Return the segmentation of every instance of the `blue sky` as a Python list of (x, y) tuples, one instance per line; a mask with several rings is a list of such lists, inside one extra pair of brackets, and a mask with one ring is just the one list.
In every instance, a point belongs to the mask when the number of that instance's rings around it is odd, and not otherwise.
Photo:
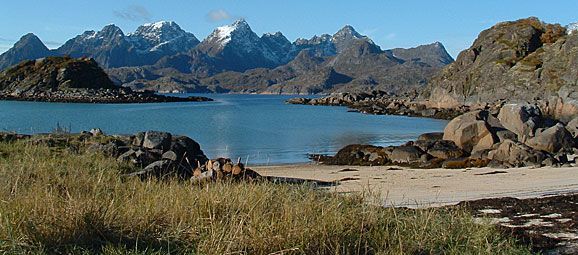
[(399, 47), (411, 47), (438, 41), (442, 42), (454, 58), (462, 50), (469, 47), (480, 31), (500, 21), (513, 20), (530, 16), (535, 16), (547, 22), (565, 25), (578, 20), (578, 1), (511, 0), (457, 1), (423, 1), (373, 0), (369, 1), (305, 0), (284, 1), (262, 0), (165, 0), (161, 1), (81, 0), (56, 0), (52, 1), (38, 0), (8, 0), (1, 3), (2, 9), (0, 17), (0, 52), (7, 50), (25, 33), (32, 32), (39, 36), (49, 48), (56, 48), (67, 40), (87, 30), (99, 30), (105, 25), (113, 23), (122, 28), (125, 33), (133, 32), (140, 24), (162, 20), (176, 21), (183, 29), (193, 33), (201, 40), (209, 34), (215, 27), (230, 23), (234, 20), (241, 17), (246, 19), (257, 34), (268, 32), (282, 31), (292, 41), (300, 37), (308, 38), (316, 34), (333, 33), (346, 24), (352, 25), (361, 33), (369, 36), (384, 49)]

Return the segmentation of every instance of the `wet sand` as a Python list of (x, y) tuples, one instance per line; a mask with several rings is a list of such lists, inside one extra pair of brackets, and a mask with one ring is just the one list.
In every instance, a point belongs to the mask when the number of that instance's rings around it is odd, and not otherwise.
[(552, 168), (553, 167), (500, 169), (488, 168), (456, 169), (414, 169), (386, 166), (332, 166), (308, 164), (298, 165), (262, 166), (252, 168), (263, 175), (312, 179), (324, 181), (340, 181), (338, 185), (326, 189), (336, 192), (350, 192), (369, 191), (379, 194), (384, 205), (389, 206), (424, 207), (449, 205), (464, 201), (486, 198), (512, 197), (519, 198), (530, 198), (563, 194), (578, 193), (578, 167)]

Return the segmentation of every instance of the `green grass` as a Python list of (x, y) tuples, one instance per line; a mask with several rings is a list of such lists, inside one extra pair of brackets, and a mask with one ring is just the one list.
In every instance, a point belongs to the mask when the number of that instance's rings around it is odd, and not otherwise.
[(21, 141), (13, 144), (0, 143), (0, 252), (7, 254), (281, 254), (529, 254), (529, 249), (502, 235), (490, 225), (474, 224), (471, 216), (461, 209), (431, 209), (417, 210), (385, 208), (374, 206), (377, 201), (369, 194), (342, 195), (318, 190), (305, 186), (276, 185), (265, 183), (216, 183), (200, 186), (181, 181), (158, 181), (122, 180), (119, 174), (130, 167), (98, 154), (77, 154), (70, 150), (56, 151), (42, 145), (29, 145)]

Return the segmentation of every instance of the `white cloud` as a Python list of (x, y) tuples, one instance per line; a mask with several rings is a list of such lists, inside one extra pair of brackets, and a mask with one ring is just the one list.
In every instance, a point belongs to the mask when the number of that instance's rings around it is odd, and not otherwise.
[(114, 15), (119, 18), (132, 21), (150, 21), (152, 16), (150, 12), (147, 9), (147, 8), (141, 5), (131, 5), (126, 8), (122, 10), (117, 10), (113, 12)]
[(4, 53), (5, 52), (13, 46), (5, 45), (0, 45), (0, 54)]
[(386, 35), (385, 38), (387, 40), (392, 40), (396, 38), (397, 36), (397, 34), (395, 33), (390, 33)]
[(206, 16), (207, 20), (211, 22), (217, 22), (225, 20), (228, 20), (232, 18), (232, 14), (231, 16), (226, 10), (222, 9), (218, 9), (216, 10), (211, 10)]
[(365, 29), (361, 31), (361, 34), (367, 36), (371, 36), (375, 34), (375, 33), (379, 31), (379, 29), (377, 28), (372, 28), (370, 29)]

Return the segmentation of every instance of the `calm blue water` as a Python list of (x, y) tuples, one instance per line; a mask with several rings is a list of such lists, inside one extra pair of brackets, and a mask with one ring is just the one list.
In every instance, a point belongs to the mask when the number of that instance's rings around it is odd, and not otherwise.
[(340, 148), (348, 144), (358, 143), (380, 145), (400, 144), (415, 138), (422, 133), (443, 130), (447, 122), (433, 119), (370, 115), (349, 112), (343, 107), (288, 105), (283, 102), (292, 96), (211, 94), (206, 96), (213, 98), (215, 102), (186, 103), (140, 104), (76, 104), (0, 101), (0, 130), (24, 133), (51, 132), (59, 122), (61, 126), (71, 127), (73, 132), (99, 127), (107, 134), (132, 134), (139, 131), (160, 130), (189, 136), (199, 142), (205, 153), (211, 158), (222, 156), (233, 158), (242, 157), (244, 162), (247, 156), (250, 164), (283, 163), (307, 162), (306, 153), (334, 153)]

